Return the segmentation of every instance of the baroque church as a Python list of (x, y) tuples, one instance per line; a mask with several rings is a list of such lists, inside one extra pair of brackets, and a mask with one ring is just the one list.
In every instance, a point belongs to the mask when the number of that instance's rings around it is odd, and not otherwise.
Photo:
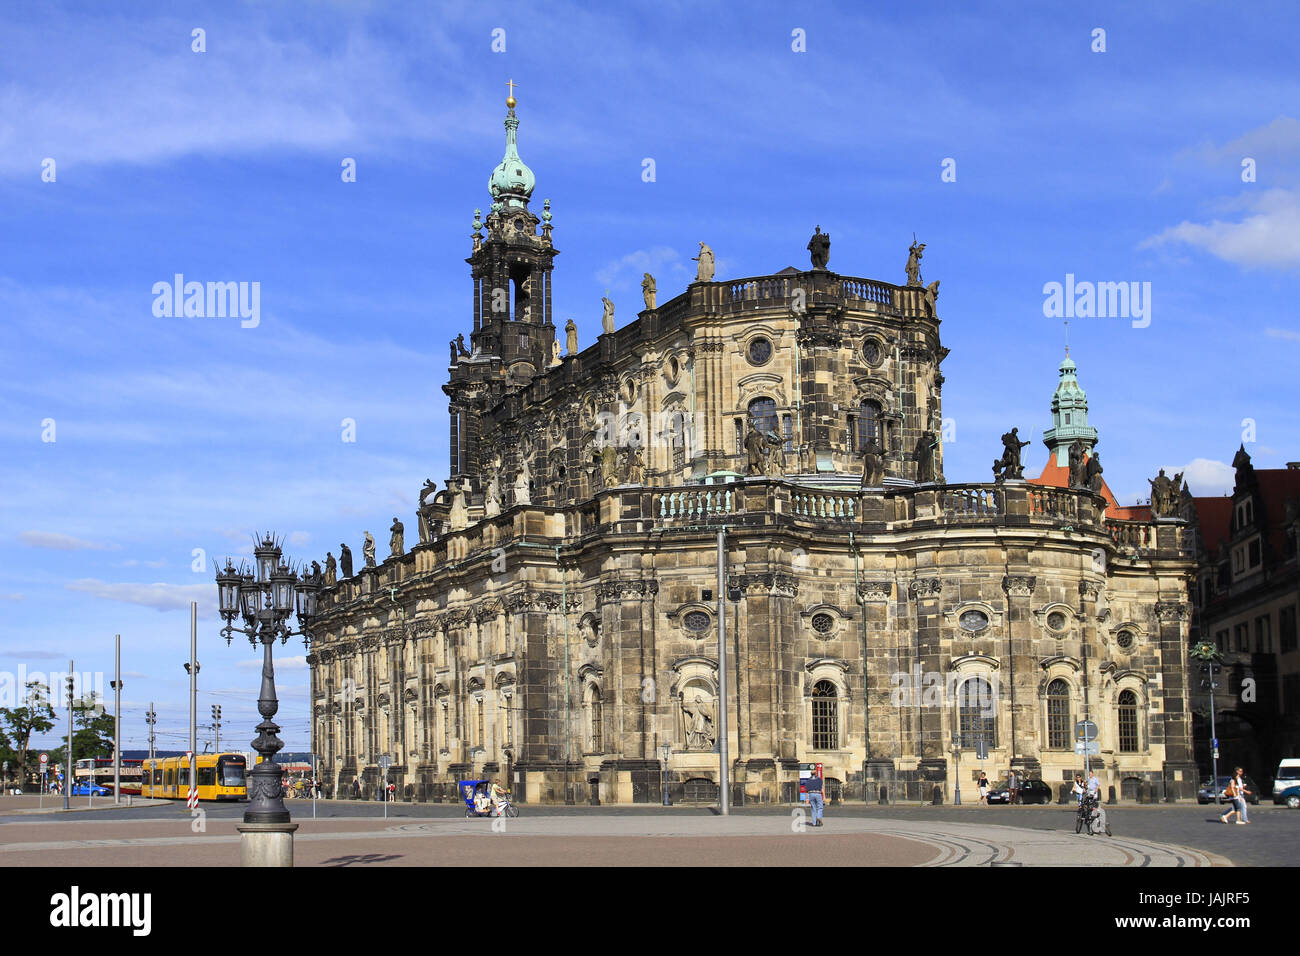
[(598, 341), (580, 350), (570, 321), (561, 347), (552, 313), (553, 226), (549, 200), (533, 212), (534, 175), (519, 157), (514, 97), (507, 101), (505, 156), (490, 176), (491, 210), (472, 223), (470, 333), (452, 342), (448, 375), (450, 476), (421, 490), (412, 545), (398, 519), (382, 561), (367, 540), (364, 568), (327, 556), (310, 662), (314, 744), (330, 788), (377, 787), (382, 755), (403, 799), (455, 802), (458, 779), (504, 779), (520, 802), (658, 802), (664, 786), (674, 800), (716, 800), (725, 753), (733, 803), (793, 802), (802, 766), (819, 765), (832, 800), (951, 800), (960, 782), (971, 795), (981, 766), (997, 781), (1011, 769), (1060, 789), (1085, 763), (1076, 749), (1076, 723), (1096, 723), (1090, 761), (1122, 798), (1187, 798), (1196, 792), (1187, 691), (1187, 576), (1194, 566), (1183, 519), (1120, 508), (1103, 481), (1085, 397), (1068, 354), (1053, 403), (1048, 465), (1037, 480), (1025, 480), (1017, 431), (1008, 432), (991, 481), (952, 482), (943, 472), (941, 343), (937, 285), (920, 279), (921, 244), (913, 243), (903, 286), (829, 271), (829, 235), (813, 234), (810, 268), (740, 279), (715, 279), (712, 249), (700, 242), (698, 279), (661, 303), (653, 275), (643, 279), (644, 308), (619, 328), (608, 299)]

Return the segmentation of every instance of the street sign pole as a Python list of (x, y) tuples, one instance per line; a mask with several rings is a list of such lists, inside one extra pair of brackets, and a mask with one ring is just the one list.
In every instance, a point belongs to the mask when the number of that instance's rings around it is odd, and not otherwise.
[(113, 683), (115, 694), (114, 727), (114, 804), (120, 804), (121, 784), (120, 776), (121, 760), (121, 725), (120, 720), (121, 708), (120, 704), (121, 690), (120, 649), (120, 633), (115, 638), (115, 679)]
[(65, 811), (70, 808), (70, 794), (72, 777), (73, 757), (73, 720), (74, 668), (74, 661), (70, 660), (67, 682), (67, 725), (68, 729), (66, 755), (66, 774), (63, 788), (64, 804)]

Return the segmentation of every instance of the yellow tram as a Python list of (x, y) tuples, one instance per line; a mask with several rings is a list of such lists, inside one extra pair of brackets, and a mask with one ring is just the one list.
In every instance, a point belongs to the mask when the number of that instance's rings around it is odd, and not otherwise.
[[(199, 800), (242, 800), (247, 798), (245, 755), (238, 753), (221, 753), (217, 754), (200, 754), (195, 756), (198, 796)], [(186, 800), (189, 792), (189, 761), (183, 756), (142, 761), (141, 795), (145, 797)]]

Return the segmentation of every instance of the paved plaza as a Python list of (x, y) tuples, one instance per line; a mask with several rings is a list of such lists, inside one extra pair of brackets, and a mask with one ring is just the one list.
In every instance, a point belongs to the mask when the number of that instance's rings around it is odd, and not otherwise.
[[(313, 820), (310, 801), (293, 801), (296, 866), (620, 865), (867, 866), (950, 867), (1008, 863), (1029, 866), (1185, 867), (1291, 864), (1300, 845), (1300, 812), (1267, 806), (1253, 808), (1251, 826), (1221, 826), (1212, 807), (1189, 805), (1110, 808), (1114, 838), (1075, 835), (1072, 811), (1066, 807), (998, 807), (848, 806), (831, 808), (824, 827), (813, 829), (791, 808), (738, 808), (724, 819), (705, 807), (521, 807), (521, 817), (508, 820), (466, 819), (458, 806), (393, 804), (385, 820), (381, 804), (322, 800)], [(11, 797), (0, 803), (0, 866), (238, 866), (240, 805), (205, 806), (201, 832), (185, 807), (166, 801), (116, 808), (100, 798), (94, 811), (79, 797), (72, 812), (37, 808), (35, 797)]]

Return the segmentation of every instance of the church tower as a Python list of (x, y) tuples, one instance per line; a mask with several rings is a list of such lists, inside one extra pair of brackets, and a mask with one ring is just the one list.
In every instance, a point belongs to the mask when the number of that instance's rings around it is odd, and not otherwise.
[(470, 265), (473, 284), (472, 328), (469, 351), (454, 341), (449, 383), (443, 387), (450, 400), (450, 469), (453, 480), (468, 476), (476, 479), (485, 463), (480, 460), (478, 445), (482, 416), (508, 393), (522, 387), (549, 367), (556, 334), (552, 319), (551, 276), (556, 249), (552, 246), (550, 200), (545, 200), (540, 219), (528, 208), (536, 177), (518, 155), (516, 101), (512, 94), (507, 100), (505, 155), (488, 180), (492, 204), (485, 223), (478, 208), (473, 222), (472, 255), (465, 261)]
[(1069, 448), (1076, 439), (1082, 441), (1085, 453), (1090, 455), (1098, 440), (1097, 430), (1088, 424), (1088, 408), (1086, 392), (1080, 386), (1076, 377), (1077, 367), (1070, 357), (1067, 346), (1065, 358), (1059, 367), (1060, 380), (1053, 396), (1052, 405), (1053, 426), (1044, 432), (1043, 440), (1052, 454), (1053, 464), (1069, 468)]

